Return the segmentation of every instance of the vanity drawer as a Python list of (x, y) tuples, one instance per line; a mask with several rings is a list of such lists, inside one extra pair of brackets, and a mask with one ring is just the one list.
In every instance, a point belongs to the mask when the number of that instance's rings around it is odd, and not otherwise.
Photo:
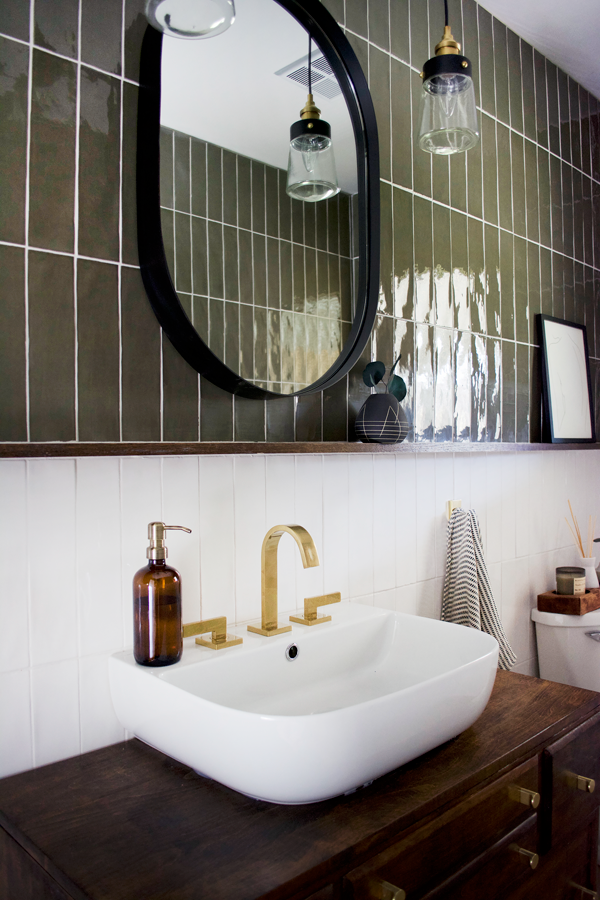
[(571, 734), (548, 747), (542, 754), (542, 783), (545, 796), (544, 808), (548, 804), (547, 816), (545, 808), (543, 831), (543, 849), (559, 845), (562, 839), (573, 831), (583, 819), (588, 819), (600, 804), (600, 716), (596, 716)]
[(537, 815), (530, 804), (532, 794), (535, 802), (538, 788), (538, 758), (534, 757), (507, 775), (468, 797), (454, 808), (396, 843), (360, 867), (349, 873), (344, 880), (344, 898), (355, 900), (375, 900), (378, 891), (372, 886), (381, 880), (402, 888), (408, 897), (417, 896), (450, 876), (503, 837), (508, 832), (526, 822), (533, 830), (533, 850), (537, 849)]

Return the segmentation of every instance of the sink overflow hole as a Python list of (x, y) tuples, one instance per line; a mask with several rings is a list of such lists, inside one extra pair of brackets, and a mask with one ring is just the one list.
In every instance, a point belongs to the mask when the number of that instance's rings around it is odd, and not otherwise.
[(297, 645), (292, 644), (287, 647), (285, 654), (287, 659), (291, 661), (295, 660), (298, 656), (299, 652)]

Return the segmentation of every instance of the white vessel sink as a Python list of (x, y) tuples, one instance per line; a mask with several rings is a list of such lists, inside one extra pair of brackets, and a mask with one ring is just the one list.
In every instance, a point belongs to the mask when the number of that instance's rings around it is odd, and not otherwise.
[[(193, 638), (185, 640), (182, 661), (166, 668), (148, 668), (136, 664), (130, 651), (116, 654), (109, 661), (111, 693), (120, 723), (134, 735), (199, 772), (252, 797), (278, 803), (310, 803), (352, 791), (461, 733), (479, 717), (489, 700), (497, 669), (498, 645), (493, 637), (467, 627), (345, 602), (332, 610), (333, 622), (311, 627), (296, 625), (291, 633), (266, 638), (237, 629), (245, 644), (218, 652), (195, 645)], [(299, 649), (296, 658), (289, 661), (285, 652), (292, 643)]]

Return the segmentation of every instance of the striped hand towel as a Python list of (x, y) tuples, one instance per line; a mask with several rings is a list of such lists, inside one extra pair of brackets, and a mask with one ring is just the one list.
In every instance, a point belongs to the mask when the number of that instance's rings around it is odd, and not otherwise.
[(491, 588), (484, 556), (478, 519), (474, 510), (455, 509), (448, 524), (447, 557), (441, 619), (481, 630), (493, 636), (499, 642), (499, 669), (509, 669), (516, 663), (516, 656), (507, 639), (500, 620)]

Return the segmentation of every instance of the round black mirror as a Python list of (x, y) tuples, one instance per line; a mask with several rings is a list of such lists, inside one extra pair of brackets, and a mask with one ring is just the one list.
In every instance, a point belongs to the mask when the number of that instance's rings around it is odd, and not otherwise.
[[(137, 179), (138, 244), (141, 270), (148, 297), (163, 330), (185, 361), (214, 384), (237, 395), (258, 399), (320, 391), (341, 379), (359, 358), (370, 335), (377, 309), (379, 264), (379, 178), (377, 125), (366, 80), (353, 50), (335, 21), (320, 3), (312, 0), (245, 0), (237, 5), (236, 21), (226, 32), (208, 41), (180, 41), (148, 27), (142, 47), (138, 120)], [(330, 129), (339, 191), (316, 202), (290, 197), (287, 173), (291, 129), (306, 101), (309, 75), (313, 97)], [(300, 166), (312, 167), (311, 155), (299, 153)]]

